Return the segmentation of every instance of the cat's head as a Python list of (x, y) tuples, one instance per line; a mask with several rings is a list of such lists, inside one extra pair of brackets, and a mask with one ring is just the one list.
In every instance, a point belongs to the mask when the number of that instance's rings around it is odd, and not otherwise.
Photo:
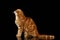
[(17, 15), (24, 15), (22, 10), (20, 9), (18, 9), (14, 11), (14, 14)]
[(22, 10), (20, 9), (18, 9), (14, 11), (15, 16), (21, 19), (25, 19), (25, 16)]

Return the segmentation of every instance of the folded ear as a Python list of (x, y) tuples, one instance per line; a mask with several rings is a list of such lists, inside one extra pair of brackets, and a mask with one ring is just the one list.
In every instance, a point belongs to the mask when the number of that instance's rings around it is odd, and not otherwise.
[(16, 12), (18, 13), (22, 11), (21, 9), (17, 9)]
[(21, 9), (17, 9), (16, 12), (20, 14), (23, 14), (23, 11)]

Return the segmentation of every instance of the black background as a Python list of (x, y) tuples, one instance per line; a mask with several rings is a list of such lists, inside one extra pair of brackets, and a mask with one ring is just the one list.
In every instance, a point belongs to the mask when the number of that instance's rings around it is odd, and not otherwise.
[(17, 32), (17, 27), (14, 22), (15, 20), (15, 15), (13, 13), (14, 10), (18, 9), (22, 9), (24, 13), (27, 17), (31, 17), (33, 19), (37, 26), (38, 32), (41, 34), (45, 34), (49, 35), (47, 34), (51, 35), (55, 35), (56, 39), (58, 39), (59, 31), (58, 21), (59, 23), (58, 19), (59, 21), (59, 14), (56, 13), (58, 13), (57, 9), (58, 11), (58, 5), (57, 5), (55, 1), (55, 3), (53, 2), (47, 1), (49, 2), (45, 1), (47, 2), (43, 1), (35, 1), (29, 0), (31, 1), (24, 0), (26, 1), (20, 0), (21, 1), (17, 0), (13, 0), (15, 1), (7, 0), (9, 1), (0, 1), (0, 31), (1, 35), (0, 33), (1, 39), (7, 39), (8, 38), (12, 40), (12, 39), (16, 39), (15, 36)]

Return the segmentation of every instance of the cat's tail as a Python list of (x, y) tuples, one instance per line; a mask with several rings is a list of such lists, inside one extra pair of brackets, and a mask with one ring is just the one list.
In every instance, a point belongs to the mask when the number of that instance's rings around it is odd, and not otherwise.
[(54, 39), (55, 38), (54, 35), (38, 35), (38, 38), (41, 39)]

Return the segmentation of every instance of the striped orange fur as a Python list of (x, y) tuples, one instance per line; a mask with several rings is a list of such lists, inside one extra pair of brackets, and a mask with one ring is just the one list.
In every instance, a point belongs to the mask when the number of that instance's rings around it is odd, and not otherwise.
[(18, 28), (18, 32), (16, 36), (19, 37), (21, 37), (23, 31), (24, 33), (24, 37), (26, 38), (30, 35), (34, 37), (37, 37), (41, 39), (54, 39), (54, 36), (52, 35), (42, 35), (38, 33), (37, 27), (35, 23), (32, 18), (28, 17), (26, 17), (21, 9), (18, 9), (14, 11), (15, 17), (15, 24), (16, 24)]

